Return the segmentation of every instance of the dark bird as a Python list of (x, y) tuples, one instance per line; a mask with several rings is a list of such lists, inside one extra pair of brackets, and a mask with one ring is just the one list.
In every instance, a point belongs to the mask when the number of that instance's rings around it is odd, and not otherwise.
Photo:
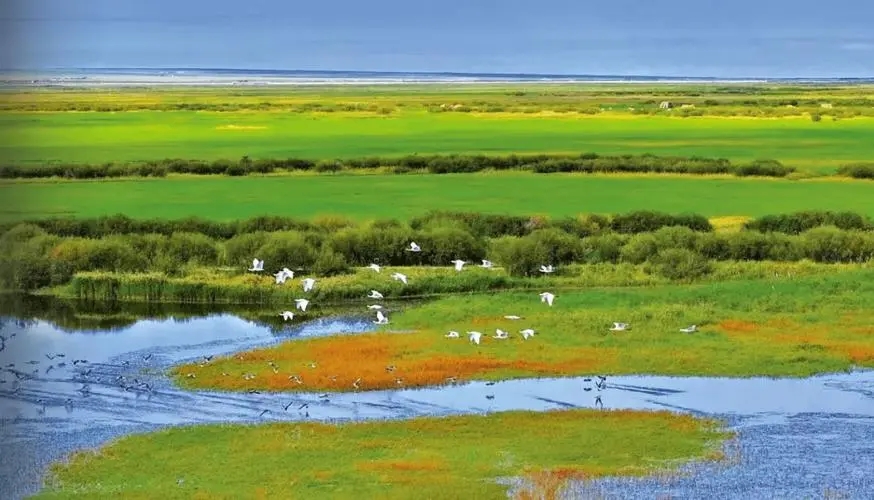
[(264, 409), (266, 410), (261, 411), (259, 415), (259, 417), (260, 417), (271, 411), (268, 409)]
[(585, 387), (583, 390), (587, 392), (591, 391), (592, 390), (591, 387)]
[(491, 381), (493, 382), (486, 382), (485, 386), (491, 386), (495, 385), (495, 382)]
[(64, 362), (62, 362), (56, 365), (57, 368), (62, 368), (66, 366), (66, 363)]
[(48, 374), (54, 367), (53, 365), (49, 365), (47, 369), (45, 370), (45, 374)]
[(298, 409), (299, 410), (301, 410), (305, 408), (308, 408), (308, 403), (305, 403), (301, 405)]
[(595, 405), (601, 407), (599, 408), (603, 408), (603, 405), (600, 394), (595, 398)]
[(211, 355), (207, 356), (203, 356), (204, 361), (206, 361), (208, 362), (212, 360), (214, 356), (215, 355)]
[(590, 378), (584, 378), (584, 380), (583, 378), (584, 382), (591, 382), (592, 379)]
[(493, 395), (486, 395), (486, 399), (487, 399), (491, 400), (495, 398), (495, 396)]
[(84, 364), (88, 363), (88, 361), (84, 359), (78, 359), (73, 361), (73, 365)]
[(153, 354), (151, 353), (149, 353), (143, 356), (143, 361), (148, 361), (152, 358)]
[(292, 401), (285, 405), (284, 406), (284, 411), (288, 411), (288, 410), (293, 403), (294, 405), (294, 401)]
[(260, 394), (260, 392), (255, 389), (249, 389), (248, 392), (250, 394)]

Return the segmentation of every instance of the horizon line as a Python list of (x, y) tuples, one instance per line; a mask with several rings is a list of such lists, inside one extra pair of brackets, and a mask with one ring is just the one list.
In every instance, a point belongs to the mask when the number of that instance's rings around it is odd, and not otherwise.
[(530, 72), (484, 72), (462, 71), (427, 71), (311, 69), (251, 68), (230, 67), (138, 66), (95, 66), (91, 67), (7, 68), (0, 68), (0, 73), (18, 72), (91, 71), (144, 71), (181, 72), (185, 71), (258, 73), (315, 74), (335, 75), (350, 74), (381, 76), (420, 75), (425, 76), (489, 77), (530, 78), (562, 78), (566, 79), (577, 78), (629, 78), (662, 79), (721, 80), (818, 80), (822, 81), (837, 80), (874, 80), (874, 76), (795, 76), (791, 77), (763, 76), (737, 76), (729, 77), (655, 74), (622, 74)]

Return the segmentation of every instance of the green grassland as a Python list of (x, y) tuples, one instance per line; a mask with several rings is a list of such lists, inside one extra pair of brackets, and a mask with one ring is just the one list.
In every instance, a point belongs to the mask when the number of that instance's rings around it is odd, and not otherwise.
[[(848, 369), (853, 366), (874, 367), (874, 320), (869, 305), (874, 302), (874, 270), (869, 268), (840, 274), (801, 277), (788, 275), (766, 279), (716, 282), (687, 285), (660, 285), (643, 288), (609, 288), (560, 291), (546, 285), (538, 290), (447, 297), (389, 315), (390, 323), (374, 333), (291, 341), (239, 355), (218, 358), (204, 367), (195, 364), (178, 366), (172, 371), (182, 385), (199, 389), (321, 391), (352, 391), (356, 378), (362, 390), (439, 385), (449, 380), (495, 380), (524, 377), (607, 374), (641, 374), (739, 376), (805, 376)], [(553, 291), (557, 295), (553, 307), (540, 301), (539, 291)], [(464, 332), (472, 330), (483, 332), (482, 345), (471, 344)], [(633, 329), (621, 332), (608, 331), (613, 322), (628, 322)], [(497, 328), (510, 332), (511, 339), (498, 340), (491, 338)], [(526, 341), (517, 331), (531, 327), (538, 333)], [(693, 323), (700, 331), (688, 335), (678, 331)], [(461, 338), (444, 338), (449, 330), (461, 332)], [(253, 380), (242, 379), (245, 372), (257, 375)], [(506, 319), (504, 315), (519, 315), (521, 320)], [(273, 362), (278, 371), (273, 371), (267, 362)]]
[(197, 216), (215, 220), (231, 220), (263, 215), (277, 215), (309, 218), (316, 215), (339, 214), (360, 220), (374, 218), (409, 218), (432, 209), (514, 214), (564, 216), (582, 213), (621, 213), (641, 209), (674, 213), (691, 212), (709, 216), (753, 216), (809, 210), (845, 210), (874, 215), (874, 185), (867, 181), (839, 181), (823, 180), (793, 181), (762, 179), (711, 178), (704, 179), (675, 176), (591, 176), (571, 174), (495, 173), (491, 174), (267, 176), (228, 177), (222, 176), (178, 177), (163, 179), (127, 179), (107, 181), (70, 181), (0, 182), (0, 198), (5, 200), (0, 217), (4, 221), (56, 216), (90, 217), (120, 213), (136, 218), (175, 218)]
[(54, 466), (54, 479), (35, 499), (163, 498), (259, 499), (368, 498), (397, 499), (506, 498), (508, 486), (497, 483), (501, 477), (526, 477), (530, 483), (529, 490), (516, 498), (553, 498), (565, 480), (590, 478), (611, 474), (638, 475), (659, 471), (671, 471), (690, 459), (721, 459), (717, 443), (730, 436), (717, 422), (663, 412), (574, 410), (542, 412), (515, 412), (337, 425), (306, 423), (276, 423), (257, 426), (232, 425), (177, 428), (124, 438), (98, 451), (77, 453), (69, 462)]
[(181, 112), (142, 111), (110, 113), (88, 112), (17, 113), (9, 112), (0, 115), (0, 129), (6, 139), (0, 149), (0, 161), (17, 164), (49, 162), (95, 163), (173, 158), (200, 159), (276, 158), (295, 157), (319, 159), (440, 153), (554, 153), (643, 154), (720, 157), (743, 162), (763, 158), (775, 159), (809, 173), (831, 173), (841, 164), (874, 159), (874, 118), (817, 122), (799, 118), (772, 119), (695, 117), (683, 119), (666, 117), (529, 115), (523, 114), (475, 114), (407, 112), (383, 115), (373, 113)]

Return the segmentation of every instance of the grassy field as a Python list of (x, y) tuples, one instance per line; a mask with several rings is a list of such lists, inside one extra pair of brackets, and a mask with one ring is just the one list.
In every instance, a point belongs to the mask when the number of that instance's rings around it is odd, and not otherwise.
[(0, 198), (7, 201), (0, 212), (0, 220), (9, 221), (54, 216), (89, 217), (121, 213), (136, 218), (199, 216), (215, 220), (230, 220), (263, 215), (278, 215), (310, 218), (316, 215), (339, 214), (358, 219), (383, 218), (407, 218), (432, 209), (560, 216), (588, 213), (617, 213), (644, 209), (674, 213), (691, 212), (709, 216), (756, 216), (805, 210), (845, 210), (874, 215), (874, 186), (866, 181), (807, 180), (795, 182), (769, 179), (689, 178), (674, 176), (588, 176), (573, 174), (498, 173), (494, 174), (394, 175), (252, 176), (241, 178), (219, 176), (101, 181), (0, 182)]
[(552, 498), (566, 479), (599, 477), (607, 474), (636, 475), (673, 468), (690, 459), (721, 459), (715, 445), (729, 436), (717, 422), (663, 412), (573, 410), (544, 412), (515, 412), (340, 425), (287, 423), (256, 426), (202, 426), (171, 429), (125, 438), (98, 451), (79, 452), (70, 462), (54, 466), (55, 479), (36, 499), (90, 498), (190, 498), (239, 499), (383, 498), (392, 499), (506, 498), (507, 487), (496, 483), (501, 477), (528, 477), (534, 485), (523, 498)]
[[(874, 270), (869, 269), (826, 276), (794, 277), (688, 285), (665, 285), (648, 288), (559, 291), (552, 307), (540, 302), (537, 291), (454, 296), (389, 315), (391, 324), (374, 333), (293, 341), (239, 355), (220, 358), (204, 366), (182, 365), (172, 371), (185, 387), (239, 390), (352, 391), (356, 378), (362, 390), (439, 385), (451, 377), (461, 380), (570, 375), (618, 374), (710, 375), (717, 376), (803, 376), (846, 369), (853, 365), (874, 366), (874, 322), (869, 305), (874, 302)], [(484, 332), (481, 346), (467, 341), (466, 330)], [(612, 321), (632, 324), (630, 331), (609, 332)], [(508, 341), (490, 338), (498, 328), (512, 333)], [(529, 327), (537, 331), (536, 337), (525, 340), (516, 332)], [(694, 323), (701, 331), (685, 335), (678, 330)], [(443, 336), (449, 329), (461, 332), (461, 338), (449, 339)], [(256, 379), (244, 380), (244, 373), (255, 373)], [(520, 315), (522, 320), (505, 319), (504, 315)], [(267, 361), (273, 361), (279, 371), (274, 372)]]
[(6, 139), (0, 149), (0, 160), (7, 163), (65, 162), (94, 163), (172, 158), (206, 159), (252, 157), (302, 157), (315, 159), (436, 153), (523, 153), (527, 152), (623, 154), (695, 155), (745, 161), (763, 158), (776, 159), (807, 172), (832, 172), (840, 164), (874, 159), (874, 145), (868, 138), (874, 135), (874, 118), (815, 122), (802, 118), (773, 119), (700, 117), (688, 118), (618, 116), (614, 115), (581, 116), (498, 113), (488, 114), (405, 112), (388, 115), (354, 113), (190, 112), (142, 111), (110, 113), (88, 112), (17, 113), (7, 112), (0, 115), (0, 131)]

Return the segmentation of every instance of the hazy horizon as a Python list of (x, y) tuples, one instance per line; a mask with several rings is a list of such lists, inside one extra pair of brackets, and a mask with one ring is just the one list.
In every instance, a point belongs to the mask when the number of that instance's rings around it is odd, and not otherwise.
[(730, 3), (683, 0), (667, 0), (658, 3), (629, 0), (613, 0), (607, 3), (564, 0), (466, 0), (414, 3), (397, 0), (329, 0), (291, 5), (267, 0), (197, 0), (187, 1), (81, 0), (73, 3), (60, 0), (14, 0), (2, 6), (0, 70), (144, 68), (397, 72), (649, 76), (733, 78), (861, 78), (874, 76), (874, 39), (868, 21), (874, 17), (874, 4), (860, 0), (834, 0), (826, 4), (811, 0), (734, 1)]

